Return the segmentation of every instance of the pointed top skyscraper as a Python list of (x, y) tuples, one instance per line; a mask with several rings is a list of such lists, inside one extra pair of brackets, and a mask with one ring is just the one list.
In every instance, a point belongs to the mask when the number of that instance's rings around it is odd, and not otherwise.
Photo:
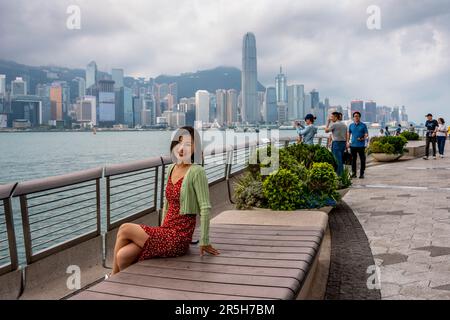
[(258, 110), (257, 81), (257, 63), (256, 42), (254, 34), (249, 32), (244, 35), (242, 51), (242, 84), (241, 82), (242, 90), (242, 106), (241, 113), (243, 122), (256, 123), (260, 121), (260, 110)]

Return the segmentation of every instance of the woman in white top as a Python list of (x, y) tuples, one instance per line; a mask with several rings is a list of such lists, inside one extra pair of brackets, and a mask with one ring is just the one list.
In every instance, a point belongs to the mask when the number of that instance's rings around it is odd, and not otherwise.
[(444, 156), (444, 151), (446, 140), (448, 134), (447, 129), (445, 125), (445, 122), (443, 118), (438, 118), (438, 127), (436, 130), (437, 141), (440, 158), (443, 158)]

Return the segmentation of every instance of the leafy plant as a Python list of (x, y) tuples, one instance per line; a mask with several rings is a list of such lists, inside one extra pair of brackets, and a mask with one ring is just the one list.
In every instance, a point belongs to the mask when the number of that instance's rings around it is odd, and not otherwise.
[(404, 148), (407, 143), (406, 137), (400, 136), (386, 136), (384, 137), (376, 137), (372, 138), (369, 148), (369, 153), (376, 153), (397, 154), (403, 154), (405, 150)]
[(408, 141), (412, 141), (419, 140), (419, 135), (417, 133), (408, 131), (403, 131), (400, 135), (407, 139)]
[(300, 207), (304, 198), (302, 195), (303, 189), (300, 180), (297, 175), (286, 169), (279, 169), (266, 178), (263, 183), (263, 193), (267, 200), (268, 207), (273, 210), (287, 210), (289, 211), (294, 210)]
[(303, 163), (305, 167), (309, 169), (315, 162), (325, 162), (331, 164), (336, 170), (337, 162), (333, 154), (326, 148), (322, 146), (318, 145), (294, 144), (285, 148), (299, 163)]
[(262, 181), (258, 179), (255, 179), (251, 173), (247, 172), (243, 176), (235, 185), (234, 192), (235, 201), (237, 209), (241, 210), (246, 209), (250, 209), (253, 207), (265, 207), (265, 198), (263, 192)]
[(344, 165), (344, 169), (340, 177), (339, 176), (338, 187), (340, 189), (344, 189), (350, 187), (352, 184), (351, 173), (349, 169), (345, 166)]
[(307, 176), (307, 170), (305, 166), (301, 163), (298, 162), (287, 150), (283, 149), (282, 149), (280, 150), (279, 151), (279, 167), (283, 169), (286, 169), (290, 171), (294, 174), (300, 179), (301, 183), (306, 180)]
[(337, 190), (338, 183), (338, 179), (333, 166), (328, 163), (314, 163), (311, 169), (308, 170), (307, 179), (307, 186), (308, 190), (312, 193), (323, 194), (331, 194)]

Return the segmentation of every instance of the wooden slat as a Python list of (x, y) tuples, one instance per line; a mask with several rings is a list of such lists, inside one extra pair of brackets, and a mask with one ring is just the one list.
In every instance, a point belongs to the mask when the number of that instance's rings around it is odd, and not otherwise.
[(68, 299), (71, 300), (143, 300), (142, 298), (130, 297), (126, 296), (107, 293), (103, 292), (99, 292), (89, 291), (89, 289), (87, 290), (82, 292)]
[(292, 278), (288, 278), (269, 276), (251, 275), (229, 274), (221, 273), (219, 268), (214, 272), (186, 270), (180, 270), (166, 269), (162, 267), (157, 268), (136, 264), (124, 270), (125, 273), (136, 274), (172, 279), (178, 279), (200, 281), (219, 283), (266, 286), (290, 288), (294, 292), (296, 291), (301, 281), (292, 281)]
[(210, 239), (235, 239), (258, 240), (269, 240), (274, 242), (283, 241), (306, 241), (320, 243), (322, 238), (318, 236), (295, 236), (273, 235), (259, 235), (237, 234), (229, 234), (223, 233), (217, 234), (219, 233), (210, 232), (209, 235)]
[(112, 281), (105, 281), (89, 289), (101, 293), (105, 292), (107, 293), (116, 294), (134, 298), (166, 300), (235, 300), (242, 299), (249, 300), (264, 299), (260, 298), (231, 295), (213, 294), (176, 290), (165, 289), (150, 287), (111, 282)]
[(243, 266), (260, 266), (265, 267), (286, 268), (299, 268), (303, 270), (306, 270), (308, 266), (308, 263), (301, 261), (280, 260), (260, 259), (250, 259), (234, 258), (215, 256), (209, 256), (209, 255), (201, 257), (196, 255), (187, 255), (176, 258), (179, 261), (184, 261), (201, 263), (218, 264), (232, 265)]
[[(210, 240), (213, 245), (219, 243), (223, 244), (238, 245), (250, 245), (267, 246), (271, 247), (275, 244), (273, 241), (267, 240), (252, 240), (244, 239), (222, 238), (210, 238)], [(277, 241), (275, 246), (288, 247), (301, 247), (314, 248), (318, 248), (317, 242), (313, 241)]]
[[(225, 250), (220, 252), (220, 257), (240, 258), (249, 259), (264, 259), (279, 260), (302, 261), (308, 262), (311, 261), (311, 255), (302, 253), (274, 253), (256, 252), (248, 251), (246, 252)], [(199, 248), (191, 247), (190, 249), (191, 255), (199, 255), (200, 251)]]
[[(300, 230), (294, 231), (288, 230), (290, 231), (284, 230), (265, 230), (247, 229), (241, 229), (233, 230), (235, 229), (210, 228), (210, 234), (237, 234), (260, 235), (273, 235), (296, 236), (322, 236), (322, 232), (313, 230)], [(197, 228), (193, 234), (199, 234), (200, 232)]]
[(302, 270), (294, 268), (283, 268), (281, 273), (279, 268), (271, 268), (259, 266), (242, 266), (224, 265), (212, 264), (194, 263), (182, 261), (178, 261), (174, 259), (168, 258), (166, 259), (150, 259), (139, 262), (140, 265), (155, 267), (160, 267), (168, 269), (185, 270), (216, 272), (235, 274), (245, 274), (250, 275), (255, 274), (259, 275), (272, 276), (289, 277), (297, 279), (301, 279), (305, 273)]
[(245, 245), (233, 245), (217, 243), (214, 243), (214, 248), (219, 250), (240, 251), (247, 252), (245, 251), (258, 252), (264, 252), (287, 253), (301, 253), (313, 255), (315, 254), (314, 248), (308, 247), (291, 247), (269, 246)]
[(196, 292), (212, 294), (233, 295), (259, 298), (280, 299), (292, 299), (294, 295), (291, 289), (285, 288), (259, 286), (241, 285), (217, 283), (201, 281), (197, 281), (174, 279), (167, 279), (158, 277), (124, 273), (121, 272), (109, 278), (107, 282), (113, 282), (125, 284), (155, 288), (178, 290), (192, 292)]
[(252, 229), (259, 230), (272, 230), (298, 231), (302, 231), (306, 230), (315, 231), (323, 231), (322, 228), (318, 227), (306, 226), (302, 227), (298, 226), (289, 226), (267, 225), (261, 225), (239, 224), (211, 224), (211, 229), (222, 228), (235, 229), (233, 230), (243, 229), (248, 230)]

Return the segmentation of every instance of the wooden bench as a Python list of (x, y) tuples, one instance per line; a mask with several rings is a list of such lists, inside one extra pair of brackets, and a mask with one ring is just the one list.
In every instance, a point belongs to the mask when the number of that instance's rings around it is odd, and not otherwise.
[[(267, 225), (221, 224), (213, 224), (210, 228), (210, 240), (222, 254), (216, 256), (207, 255), (200, 257), (198, 245), (192, 245), (188, 253), (184, 256), (173, 258), (156, 258), (139, 262), (117, 274), (75, 295), (70, 299), (168, 299), (172, 300), (185, 299), (209, 300), (214, 299), (232, 300), (237, 299), (296, 299), (317, 256), (324, 234), (324, 229), (316, 227), (299, 227)], [(199, 238), (197, 229), (193, 238)]]

